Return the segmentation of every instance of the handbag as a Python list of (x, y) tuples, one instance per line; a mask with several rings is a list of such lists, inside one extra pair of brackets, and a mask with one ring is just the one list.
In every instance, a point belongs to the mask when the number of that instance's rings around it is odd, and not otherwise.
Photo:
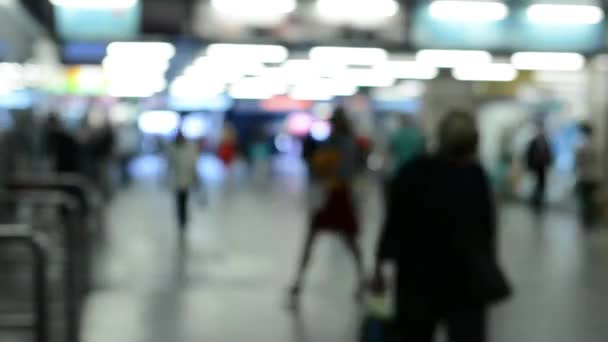
[(495, 258), (484, 253), (469, 253), (469, 269), (468, 290), (473, 299), (485, 304), (495, 304), (506, 300), (512, 295), (513, 291), (512, 287), (507, 278)]

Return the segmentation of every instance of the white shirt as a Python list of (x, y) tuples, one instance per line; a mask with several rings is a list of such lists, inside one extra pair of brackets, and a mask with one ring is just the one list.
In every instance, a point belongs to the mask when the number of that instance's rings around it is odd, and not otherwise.
[(197, 180), (197, 168), (198, 152), (196, 146), (188, 141), (181, 144), (177, 144), (173, 143), (169, 148), (168, 153), (170, 177), (171, 185), (176, 189), (185, 190), (196, 184)]

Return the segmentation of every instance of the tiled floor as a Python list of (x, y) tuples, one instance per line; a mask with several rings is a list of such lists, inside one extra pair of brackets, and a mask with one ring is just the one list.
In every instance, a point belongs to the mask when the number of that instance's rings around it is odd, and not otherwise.
[[(173, 220), (171, 195), (154, 183), (141, 184), (119, 194), (109, 212), (108, 242), (98, 288), (90, 300), (85, 321), (84, 342), (167, 342), (171, 341), (290, 342), (356, 342), (360, 314), (352, 300), (354, 269), (340, 243), (329, 237), (320, 241), (309, 277), (300, 315), (293, 316), (284, 307), (285, 289), (292, 277), (305, 226), (306, 206), (305, 196), (296, 182), (287, 180), (269, 187), (252, 188), (235, 185), (221, 196), (213, 196), (209, 206), (203, 207), (192, 201), (193, 222), (187, 235), (186, 248), (181, 248)], [(502, 252), (506, 266), (518, 291), (512, 301), (497, 308), (492, 312), (493, 342), (605, 342), (608, 337), (608, 235), (600, 233), (586, 235), (579, 231), (576, 221), (567, 213), (553, 212), (538, 221), (523, 208), (510, 206), (502, 210)], [(365, 228), (364, 244), (369, 262), (381, 215), (376, 191), (371, 187), (362, 193), (372, 200), (361, 210)]]

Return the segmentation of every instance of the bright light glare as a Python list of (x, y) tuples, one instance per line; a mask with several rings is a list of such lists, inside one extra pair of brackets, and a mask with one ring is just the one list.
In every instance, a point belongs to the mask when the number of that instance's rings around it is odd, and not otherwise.
[(150, 77), (148, 78), (134, 78), (114, 79), (108, 83), (108, 95), (115, 97), (140, 97), (142, 98), (149, 97), (164, 90), (167, 85), (166, 80), (162, 77)]
[(126, 59), (124, 57), (108, 56), (102, 61), (103, 68), (106, 72), (129, 73), (133, 71), (133, 69), (144, 70), (151, 72), (165, 73), (170, 67), (169, 61), (164, 59), (140, 59), (142, 58)]
[(416, 57), (417, 61), (443, 68), (449, 68), (463, 66), (485, 64), (490, 63), (492, 59), (492, 55), (488, 51), (468, 50), (422, 50), (417, 53)]
[(131, 60), (136, 59), (144, 60), (147, 59), (153, 59), (157, 60), (162, 59), (169, 60), (175, 55), (176, 51), (175, 47), (172, 44), (164, 42), (113, 42), (107, 46), (107, 55), (109, 56), (127, 59)]
[(181, 131), (187, 139), (193, 139), (191, 140), (199, 139), (207, 135), (209, 128), (209, 123), (204, 116), (197, 114), (190, 114), (185, 117), (182, 121), (181, 127)]
[(395, 0), (317, 0), (317, 10), (322, 17), (335, 20), (361, 20), (378, 19), (391, 17), (397, 14), (399, 10), (399, 6)]
[(252, 77), (248, 78), (244, 78), (235, 83), (230, 87), (229, 92), (230, 96), (236, 99), (268, 99), (274, 96), (286, 93), (287, 89), (287, 85), (280, 82), (276, 82), (275, 80), (258, 77)]
[(318, 120), (313, 122), (310, 129), (310, 134), (313, 139), (317, 141), (324, 141), (328, 139), (330, 137), (331, 133), (331, 125), (326, 121), (322, 120)]
[(329, 100), (336, 96), (351, 96), (356, 94), (358, 90), (357, 86), (353, 84), (333, 79), (325, 79), (322, 78), (318, 79), (311, 79), (306, 81), (302, 81), (296, 84), (290, 92), (289, 94), (291, 98), (299, 100), (315, 100), (320, 101)]
[(314, 61), (302, 59), (303, 60), (289, 60), (285, 62), (281, 68), (269, 68), (268, 70), (276, 69), (277, 77), (281, 77), (281, 73), (290, 82), (313, 78), (320, 77), (333, 77), (340, 73), (345, 67), (343, 64), (335, 63), (329, 63), (318, 61)]
[(293, 146), (293, 142), (292, 138), (288, 135), (283, 133), (280, 133), (275, 137), (274, 142), (276, 148), (279, 152), (284, 153), (288, 153), (292, 150)]
[(388, 54), (386, 50), (379, 48), (361, 48), (339, 47), (315, 47), (310, 50), (309, 56), (311, 60), (326, 63), (353, 65), (371, 66), (388, 61)]
[(574, 71), (581, 70), (585, 64), (585, 57), (577, 53), (557, 53), (535, 52), (520, 52), (513, 54), (511, 60), (516, 69), (525, 70), (541, 70), (564, 71)]
[(391, 73), (379, 68), (372, 68), (368, 69), (346, 69), (337, 79), (348, 84), (364, 87), (386, 87), (391, 86), (395, 83), (395, 79)]
[(598, 24), (604, 19), (604, 12), (600, 7), (589, 5), (554, 4), (535, 4), (528, 7), (527, 12), (527, 16), (529, 20), (535, 23), (546, 24), (564, 24), (581, 25)]
[(446, 21), (467, 22), (486, 22), (499, 21), (506, 18), (509, 11), (507, 6), (500, 2), (480, 1), (441, 0), (432, 2), (429, 8), (430, 14), (433, 18)]
[[(288, 58), (289, 52), (286, 47), (278, 45), (262, 45), (240, 44), (213, 44), (208, 46), (206, 52), (209, 57), (222, 59), (226, 58), (232, 60), (239, 58), (257, 61), (257, 62), (272, 63), (282, 63)], [(248, 0), (248, 2), (255, 3), (257, 6), (257, 1), (252, 1)]]
[(180, 116), (177, 112), (171, 111), (146, 111), (141, 114), (138, 119), (138, 127), (143, 133), (150, 134), (157, 134), (168, 135), (178, 129), (180, 121)]
[(309, 133), (313, 120), (312, 116), (308, 113), (304, 112), (296, 112), (289, 115), (287, 119), (287, 130), (290, 134), (298, 136), (303, 136)]
[(137, 4), (138, 0), (50, 0), (51, 4), (62, 7), (87, 9), (128, 9), (133, 7)]
[(511, 64), (505, 63), (496, 63), (494, 64), (488, 64), (484, 65), (460, 67), (453, 69), (452, 74), (455, 79), (463, 81), (500, 81), (505, 82), (512, 81), (518, 76), (518, 72)]
[(436, 78), (439, 72), (438, 68), (430, 64), (422, 63), (414, 61), (390, 61), (381, 67), (384, 68), (396, 78), (399, 79), (419, 79), (423, 80), (432, 79)]
[(279, 15), (283, 15), (288, 14), (295, 10), (297, 5), (296, 0), (217, 0), (212, 0), (212, 5), (214, 9), (222, 14), (233, 16), (245, 16), (247, 17), (260, 15), (264, 16)]

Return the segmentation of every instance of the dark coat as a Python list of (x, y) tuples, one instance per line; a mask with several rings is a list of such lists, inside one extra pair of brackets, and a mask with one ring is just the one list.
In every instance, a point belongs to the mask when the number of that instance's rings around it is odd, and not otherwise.
[(454, 163), (438, 157), (423, 156), (405, 165), (400, 171), (392, 184), (385, 227), (379, 242), (378, 259), (395, 259), (398, 271), (397, 286), (398, 314), (417, 313), (423, 310), (449, 310), (455, 307), (485, 305), (504, 298), (509, 294), (509, 289), (497, 263), (496, 228), (495, 208), (490, 184), (482, 167), (477, 163)]

